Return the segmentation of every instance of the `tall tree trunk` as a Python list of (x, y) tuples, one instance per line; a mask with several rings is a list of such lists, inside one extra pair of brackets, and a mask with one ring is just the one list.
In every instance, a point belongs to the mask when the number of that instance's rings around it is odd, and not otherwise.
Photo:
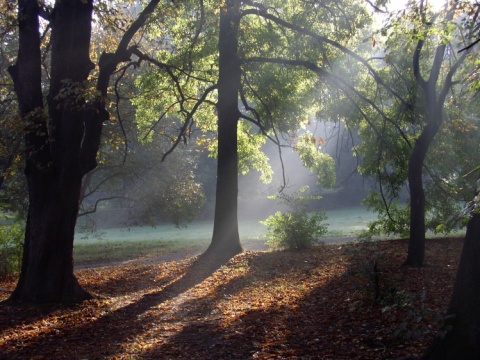
[(213, 235), (211, 244), (207, 252), (227, 257), (232, 256), (242, 251), (239, 236), (237, 212), (238, 184), (238, 163), (237, 126), (239, 118), (238, 99), (238, 94), (240, 87), (241, 74), (240, 63), (238, 56), (238, 33), (240, 0), (227, 0), (222, 8), (220, 14), (219, 57), (218, 106), (218, 157), (215, 213)]
[(87, 107), (81, 96), (78, 101), (78, 92), (93, 66), (89, 58), (93, 1), (60, 1), (55, 4), (55, 14), (51, 22), (52, 34), (51, 76), (47, 115), (43, 109), (39, 26), (38, 21), (38, 1), (32, 0), (19, 2), (19, 54), (16, 65), (10, 69), (19, 101), (21, 116), (28, 125), (25, 140), (27, 152), (26, 167), (29, 201), (29, 206), (21, 271), (18, 285), (9, 300), (16, 301), (43, 302), (62, 302), (81, 301), (91, 296), (79, 286), (73, 272), (73, 250), (74, 232), (79, 204), (79, 193), (83, 174), (80, 167), (80, 150), (83, 137), (83, 125)]
[(475, 213), (468, 222), (466, 235), (452, 296), (447, 312), (448, 318), (445, 325), (452, 329), (445, 328), (446, 333), (436, 338), (423, 357), (426, 360), (478, 360), (480, 356), (480, 263), (480, 214)]

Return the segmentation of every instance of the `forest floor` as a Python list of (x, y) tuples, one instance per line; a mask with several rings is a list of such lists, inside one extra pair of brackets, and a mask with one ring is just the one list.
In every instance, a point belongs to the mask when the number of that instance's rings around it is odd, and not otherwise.
[[(426, 267), (415, 269), (401, 266), (406, 254), (407, 240), (394, 240), (366, 243), (330, 244), (303, 251), (247, 251), (220, 265), (208, 262), (199, 256), (168, 260), (142, 262), (75, 270), (79, 281), (96, 298), (76, 305), (11, 306), (0, 302), (0, 359), (333, 359), (394, 359), (421, 354), (439, 331), (450, 298), (463, 241), (457, 238), (426, 240)], [(7, 299), (17, 280), (12, 276), (0, 279), (0, 300)]]

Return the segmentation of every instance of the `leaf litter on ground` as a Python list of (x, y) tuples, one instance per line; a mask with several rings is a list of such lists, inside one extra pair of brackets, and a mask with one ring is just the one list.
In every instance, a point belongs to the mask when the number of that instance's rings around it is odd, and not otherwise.
[[(417, 269), (401, 267), (408, 246), (406, 240), (392, 240), (379, 242), (325, 245), (302, 251), (250, 251), (240, 254), (221, 266), (202, 262), (200, 256), (171, 261), (142, 263), (75, 270), (81, 285), (95, 295), (95, 299), (72, 305), (44, 305), (40, 306), (0, 304), (0, 359), (185, 359), (334, 359), (392, 359), (421, 354), (437, 333), (451, 294), (462, 244), (462, 239), (427, 239), (426, 267)], [(0, 300), (5, 300), (14, 288), (17, 277), (10, 276), (0, 279)]]

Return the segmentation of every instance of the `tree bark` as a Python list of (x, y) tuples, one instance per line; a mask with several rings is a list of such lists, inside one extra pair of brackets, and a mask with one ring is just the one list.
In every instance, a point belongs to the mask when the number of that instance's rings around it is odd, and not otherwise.
[(240, 0), (227, 0), (220, 13), (218, 101), (217, 107), (218, 115), (218, 145), (217, 178), (215, 211), (212, 241), (207, 252), (226, 257), (230, 257), (242, 251), (239, 236), (237, 212), (238, 200), (238, 160), (237, 127), (240, 113), (238, 107), (238, 98), (241, 76), (240, 61), (238, 57), (238, 36)]
[(475, 213), (468, 222), (466, 235), (452, 296), (447, 312), (448, 317), (446, 321), (446, 326), (451, 326), (451, 330), (447, 331), (443, 337), (439, 336), (435, 339), (430, 347), (423, 356), (423, 360), (476, 360), (480, 358), (480, 263), (478, 260), (480, 257), (480, 214)]
[(20, 0), (18, 9), (19, 35), (19, 50), (16, 64), (9, 69), (18, 99), (21, 118), (26, 126), (25, 142), (26, 148), (26, 175), (28, 187), (29, 206), (21, 271), (18, 283), (9, 300), (24, 302), (77, 302), (91, 297), (79, 284), (73, 273), (73, 249), (74, 233), (78, 212), (83, 176), (96, 167), (96, 158), (100, 143), (103, 123), (110, 118), (105, 106), (109, 81), (118, 64), (130, 59), (131, 51), (127, 48), (136, 32), (140, 29), (158, 4), (160, 0), (151, 0), (127, 30), (121, 39), (115, 53), (102, 53), (99, 62), (99, 73), (96, 89), (100, 95), (90, 103), (85, 100), (84, 85), (94, 65), (90, 59), (90, 48), (93, 0), (61, 0), (55, 2), (50, 21), (51, 33), (51, 64), (47, 114), (43, 105), (39, 20), (39, 4), (37, 0)]
[[(47, 115), (43, 105), (39, 24), (39, 9), (37, 0), (19, 2), (19, 53), (16, 64), (10, 69), (18, 99), (22, 119), (27, 125), (25, 139), (27, 154), (25, 172), (28, 186), (29, 206), (21, 271), (18, 284), (10, 297), (10, 301), (35, 302), (62, 302), (81, 301), (91, 296), (79, 286), (73, 272), (73, 250), (74, 232), (79, 203), (79, 193), (82, 176), (80, 169), (80, 151), (83, 135), (83, 123), (86, 105), (83, 97), (69, 92), (81, 88), (93, 66), (89, 58), (93, 1), (58, 1), (55, 6), (55, 15), (51, 20), (52, 36), (51, 78)], [(71, 87), (66, 88), (66, 80)], [(61, 89), (66, 91), (60, 96)]]
[[(408, 177), (408, 181), (410, 192), (410, 222), (408, 252), (407, 257), (404, 263), (405, 266), (420, 267), (424, 265), (425, 249), (425, 234), (426, 230), (425, 221), (425, 193), (423, 183), (423, 168), (425, 159), (429, 148), (433, 140), (439, 129), (441, 121), (435, 118), (430, 120), (418, 139), (416, 140), (409, 160)], [(432, 116), (439, 116), (441, 119), (441, 111), (433, 111)]]

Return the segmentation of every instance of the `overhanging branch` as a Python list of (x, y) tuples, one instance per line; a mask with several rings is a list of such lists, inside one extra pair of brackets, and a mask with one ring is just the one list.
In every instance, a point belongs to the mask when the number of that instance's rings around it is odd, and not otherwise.
[(382, 85), (385, 89), (401, 102), (408, 108), (411, 106), (404, 100), (402, 96), (384, 82), (382, 78), (372, 66), (368, 62), (368, 61), (353, 51), (333, 40), (302, 27), (288, 22), (277, 17), (269, 13), (265, 10), (255, 9), (247, 9), (242, 12), (241, 16), (254, 15), (259, 16), (272, 21), (277, 24), (312, 38), (316, 40), (320, 43), (326, 43), (338, 49), (356, 60), (365, 66), (378, 84)]

